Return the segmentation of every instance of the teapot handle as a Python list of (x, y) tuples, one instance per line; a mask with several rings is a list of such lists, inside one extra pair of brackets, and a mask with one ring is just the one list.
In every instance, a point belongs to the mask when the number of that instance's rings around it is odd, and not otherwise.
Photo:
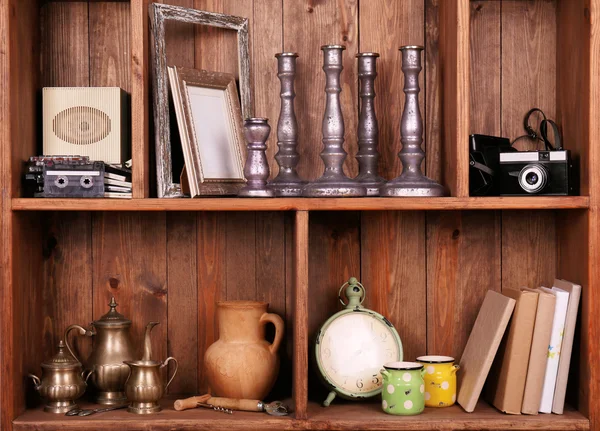
[(68, 327), (65, 331), (64, 336), (64, 340), (67, 348), (69, 352), (74, 358), (80, 362), (81, 362), (74, 353), (70, 345), (68, 340), (68, 336), (69, 332), (73, 329), (78, 329), (79, 331), (79, 335), (91, 336), (95, 334), (91, 331), (87, 330), (81, 326), (76, 324), (73, 324)]
[(278, 315), (273, 313), (264, 313), (260, 319), (260, 323), (265, 324), (269, 322), (275, 326), (275, 334), (273, 343), (268, 347), (272, 355), (276, 354), (278, 350), (283, 339), (284, 333), (284, 322), (282, 318)]
[(39, 389), (41, 385), (41, 381), (36, 375), (32, 374), (28, 374), (28, 378), (29, 376), (32, 380), (33, 379), (35, 385), (35, 389), (39, 391)]
[(166, 391), (173, 380), (177, 372), (178, 368), (178, 361), (173, 357), (168, 357), (162, 364), (160, 367), (161, 368), (166, 367), (169, 361), (174, 361), (175, 363), (175, 369), (171, 377), (167, 383), (165, 387), (165, 391)]

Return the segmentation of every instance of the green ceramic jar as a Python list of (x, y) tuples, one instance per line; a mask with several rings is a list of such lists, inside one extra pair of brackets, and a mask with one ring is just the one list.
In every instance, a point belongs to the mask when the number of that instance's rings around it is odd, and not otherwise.
[(385, 413), (396, 415), (415, 415), (421, 413), (424, 409), (424, 393), (425, 389), (423, 376), (425, 372), (423, 365), (415, 362), (392, 362), (384, 365), (384, 369), (381, 372), (383, 378), (382, 391), (382, 408)]

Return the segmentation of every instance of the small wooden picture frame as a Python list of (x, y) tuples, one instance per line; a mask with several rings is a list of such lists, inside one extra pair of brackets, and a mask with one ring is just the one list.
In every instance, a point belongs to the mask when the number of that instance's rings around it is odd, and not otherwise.
[(245, 182), (243, 170), (244, 166), (245, 150), (241, 109), (234, 76), (230, 74), (185, 68), (169, 68), (169, 72), (186, 167), (187, 178), (191, 196), (214, 195), (229, 195), (236, 194)]

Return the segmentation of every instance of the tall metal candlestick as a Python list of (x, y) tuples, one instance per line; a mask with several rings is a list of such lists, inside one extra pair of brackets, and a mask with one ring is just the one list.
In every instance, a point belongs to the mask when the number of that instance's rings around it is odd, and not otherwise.
[(268, 187), (267, 182), (269, 175), (269, 167), (266, 155), (266, 142), (269, 136), (271, 129), (266, 118), (247, 118), (244, 124), (244, 135), (247, 142), (247, 159), (244, 168), (244, 175), (247, 180), (247, 185), (239, 191), (238, 196), (243, 197), (275, 197), (275, 193)]
[(358, 64), (358, 75), (360, 83), (360, 94), (361, 102), (358, 127), (358, 152), (356, 157), (359, 164), (359, 174), (355, 180), (367, 188), (367, 196), (379, 196), (379, 189), (385, 183), (385, 179), (378, 175), (378, 167), (379, 153), (377, 148), (379, 131), (377, 118), (375, 113), (374, 104), (375, 93), (374, 82), (377, 76), (376, 61), (379, 56), (378, 53), (367, 52), (357, 54)]
[(441, 185), (423, 175), (421, 171), (421, 165), (425, 155), (421, 147), (422, 142), (423, 126), (418, 97), (420, 91), (419, 84), (419, 74), (422, 69), (421, 62), (421, 52), (425, 49), (421, 46), (404, 46), (400, 48), (402, 55), (402, 69), (404, 76), (404, 84), (405, 102), (401, 122), (401, 136), (402, 148), (399, 155), (403, 168), (401, 175), (381, 187), (380, 192), (381, 196), (399, 197), (404, 196), (422, 197), (444, 196), (448, 194), (445, 188)]
[(301, 196), (303, 188), (306, 183), (299, 176), (296, 170), (299, 159), (299, 155), (296, 149), (297, 147), (298, 127), (294, 107), (294, 100), (295, 96), (294, 83), (296, 72), (296, 63), (297, 53), (276, 53), (278, 65), (278, 76), (281, 87), (280, 95), (281, 103), (280, 114), (277, 129), (277, 143), (279, 150), (275, 157), (279, 167), (279, 173), (269, 184), (277, 196), (284, 196), (288, 197)]
[(326, 77), (326, 107), (322, 124), (323, 142), (324, 148), (321, 153), (321, 157), (325, 165), (324, 173), (320, 178), (305, 186), (303, 195), (309, 197), (353, 197), (366, 195), (366, 188), (346, 176), (343, 171), (343, 163), (347, 155), (343, 147), (344, 139), (344, 124), (339, 95), (341, 91), (340, 75), (343, 68), (342, 59), (342, 52), (346, 46), (336, 45), (326, 45), (321, 48), (324, 54), (324, 63), (323, 67)]

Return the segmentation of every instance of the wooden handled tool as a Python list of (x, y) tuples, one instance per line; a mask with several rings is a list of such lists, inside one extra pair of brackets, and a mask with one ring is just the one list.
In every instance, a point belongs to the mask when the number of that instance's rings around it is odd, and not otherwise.
[(192, 397), (175, 401), (174, 406), (175, 410), (180, 411), (196, 407), (200, 404), (205, 404), (226, 409), (242, 411), (265, 412), (271, 415), (283, 416), (288, 414), (288, 408), (281, 402), (264, 403), (259, 400), (240, 399), (213, 397), (206, 395)]

